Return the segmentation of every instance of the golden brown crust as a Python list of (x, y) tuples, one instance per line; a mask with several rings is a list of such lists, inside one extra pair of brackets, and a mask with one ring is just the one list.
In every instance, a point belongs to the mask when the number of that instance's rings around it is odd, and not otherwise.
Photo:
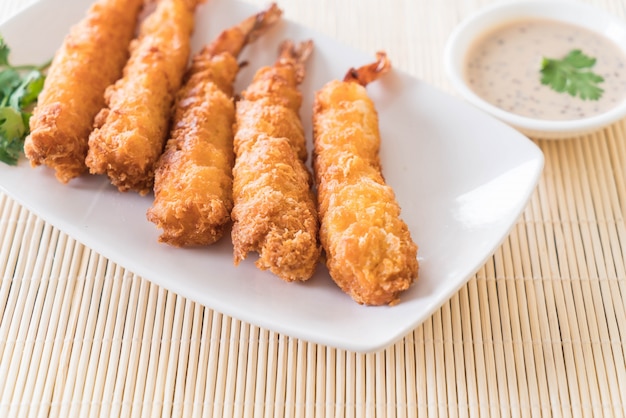
[(155, 181), (155, 202), (148, 212), (148, 219), (164, 231), (158, 240), (176, 246), (207, 245), (215, 242), (222, 237), (229, 223), (232, 206), (232, 175), (231, 171), (234, 161), (232, 146), (232, 126), (234, 122), (234, 105), (231, 99), (212, 83), (203, 83), (199, 85), (191, 83), (181, 93), (176, 109), (172, 136), (157, 166)]
[[(233, 223), (232, 237), (234, 248), (234, 263), (239, 264), (251, 250), (260, 253), (256, 265), (262, 269), (268, 269), (285, 281), (308, 280), (314, 273), (321, 251), (318, 241), (318, 230), (319, 226), (311, 184), (311, 176), (305, 165), (306, 151), (304, 144), (304, 134), (298, 114), (302, 96), (297, 88), (302, 72), (302, 50), (296, 51), (290, 58), (288, 49), (294, 45), (284, 44), (281, 56), (274, 66), (260, 69), (236, 107), (235, 151), (236, 155), (233, 192), (235, 203), (232, 213)], [(311, 43), (302, 46), (310, 48)]]
[(186, 75), (186, 83), (179, 93), (175, 104), (171, 134), (163, 154), (157, 164), (154, 189), (156, 199), (147, 214), (148, 219), (164, 231), (158, 240), (176, 246), (209, 245), (220, 239), (228, 227), (233, 204), (232, 193), (232, 172), (234, 160), (232, 127), (235, 121), (235, 108), (232, 98), (234, 81), (239, 69), (236, 57), (247, 43), (255, 39), (278, 19), (282, 12), (273, 3), (268, 9), (244, 20), (239, 24), (226, 30), (214, 41), (194, 56), (191, 66)]
[(235, 145), (235, 152), (239, 153), (243, 152), (243, 148), (256, 141), (257, 136), (264, 134), (274, 137), (279, 137), (288, 138), (291, 145), (300, 159), (306, 161), (308, 155), (303, 127), (298, 113), (293, 111), (293, 109), (282, 105), (272, 104), (272, 101), (265, 98), (261, 98), (254, 101), (242, 100), (237, 103), (237, 130), (239, 139)]
[(255, 251), (260, 254), (256, 264), (261, 269), (268, 269), (286, 281), (305, 280), (312, 276), (320, 256), (320, 249), (318, 245), (318, 223), (313, 194), (310, 187), (310, 176), (303, 163), (295, 153), (287, 138), (260, 135), (253, 143), (237, 156), (234, 172), (234, 186), (235, 206), (231, 214), (234, 222), (232, 233), (235, 265), (247, 257), (248, 252)]
[(121, 191), (135, 190), (141, 194), (147, 194), (152, 188), (154, 177), (154, 166), (163, 149), (168, 130), (170, 112), (176, 93), (181, 85), (190, 50), (190, 38), (194, 23), (195, 1), (173, 0), (160, 0), (155, 11), (142, 23), (139, 37), (131, 43), (131, 55), (124, 69), (123, 77), (106, 90), (105, 98), (107, 106), (97, 116), (95, 122), (96, 128), (90, 136), (86, 163), (92, 174), (107, 174), (114, 185)]
[(398, 302), (399, 294), (410, 286), (418, 276), (417, 247), (412, 240), (407, 226), (400, 218), (400, 209), (392, 189), (386, 185), (381, 172), (378, 150), (381, 145), (376, 110), (364, 87), (353, 81), (343, 82), (331, 81), (316, 94), (314, 109), (314, 169), (318, 190), (319, 212), (321, 221), (320, 238), (326, 254), (326, 262), (332, 279), (358, 303), (370, 305), (394, 304)]
[(88, 137), (93, 128), (94, 117), (104, 106), (104, 90), (121, 76), (123, 67), (128, 57), (128, 47), (134, 34), (138, 16), (144, 0), (100, 0), (91, 7), (84, 18), (73, 27), (56, 54), (48, 72), (44, 88), (40, 95), (33, 116), (30, 120), (30, 134), (25, 141), (25, 154), (33, 166), (44, 165), (54, 168), (59, 181), (65, 183), (86, 171), (85, 159), (88, 147)]

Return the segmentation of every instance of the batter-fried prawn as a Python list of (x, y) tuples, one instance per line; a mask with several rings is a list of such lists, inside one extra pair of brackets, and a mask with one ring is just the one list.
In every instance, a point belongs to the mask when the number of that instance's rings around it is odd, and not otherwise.
[(194, 56), (191, 66), (186, 75), (186, 82), (177, 97), (172, 124), (171, 136), (156, 167), (154, 188), (155, 200), (147, 215), (148, 219), (164, 231), (158, 240), (176, 246), (207, 245), (213, 243), (222, 237), (228, 225), (233, 204), (232, 193), (232, 170), (234, 162), (232, 125), (235, 121), (235, 107), (232, 98), (234, 81), (238, 71), (237, 57), (245, 45), (253, 41), (278, 20), (283, 12), (273, 3), (267, 10), (250, 17), (239, 24), (222, 32), (220, 36)]
[(305, 280), (311, 277), (316, 267), (321, 251), (318, 241), (318, 221), (313, 193), (311, 189), (311, 176), (304, 163), (307, 157), (304, 132), (298, 115), (302, 99), (298, 87), (304, 76), (304, 64), (312, 49), (311, 41), (296, 46), (288, 41), (282, 45), (279, 58), (273, 66), (260, 69), (236, 106), (236, 123), (234, 145), (236, 155), (233, 192), (234, 198), (232, 241), (234, 245), (234, 261), (237, 266), (251, 250), (260, 253), (256, 265), (262, 270), (268, 269), (285, 281)]
[(49, 69), (44, 88), (38, 98), (38, 104), (30, 121), (30, 134), (25, 141), (25, 154), (33, 166), (46, 165), (54, 169), (58, 180), (65, 183), (86, 171), (85, 159), (88, 147), (88, 137), (92, 130), (95, 115), (105, 106), (104, 91), (120, 77), (128, 56), (128, 47), (134, 34), (138, 16), (144, 0), (98, 0), (88, 11), (85, 17), (73, 27), (56, 54)]
[(410, 286), (418, 275), (417, 247), (411, 238), (407, 225), (400, 218), (400, 208), (391, 187), (385, 184), (379, 160), (380, 135), (376, 110), (364, 86), (389, 70), (391, 66), (384, 53), (379, 53), (377, 62), (348, 72), (344, 81), (331, 81), (316, 93), (314, 108), (314, 169), (318, 190), (319, 211), (321, 222), (320, 237), (326, 256), (326, 263), (333, 280), (358, 303), (370, 305), (394, 304), (398, 302), (399, 294)]
[(195, 8), (203, 0), (159, 0), (155, 10), (142, 22), (138, 38), (131, 43), (131, 55), (124, 69), (123, 77), (106, 90), (105, 97), (107, 107), (100, 111), (95, 120), (96, 128), (90, 136), (86, 163), (92, 174), (107, 174), (113, 184), (121, 191), (135, 190), (143, 195), (152, 190), (155, 164), (161, 154), (167, 136), (171, 109), (175, 96), (181, 85), (190, 52), (190, 37), (193, 30)]

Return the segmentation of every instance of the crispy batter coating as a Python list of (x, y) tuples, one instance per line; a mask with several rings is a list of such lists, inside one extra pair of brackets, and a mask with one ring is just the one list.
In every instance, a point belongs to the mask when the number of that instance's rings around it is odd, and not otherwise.
[(260, 253), (256, 265), (261, 269), (268, 269), (285, 281), (308, 280), (314, 273), (321, 251), (318, 241), (318, 231), (319, 225), (313, 193), (311, 189), (312, 178), (304, 163), (306, 158), (303, 129), (298, 114), (301, 102), (301, 95), (297, 88), (303, 77), (303, 64), (312, 46), (311, 42), (301, 44), (299, 49), (295, 49), (291, 43), (284, 43), (281, 52), (281, 56), (273, 66), (260, 69), (236, 106), (235, 150), (236, 156), (233, 191), (234, 199), (232, 240), (234, 245), (234, 261), (237, 266), (251, 250)]
[(213, 84), (207, 84), (192, 91), (185, 91), (188, 95), (184, 100), (180, 100), (175, 111), (176, 122), (173, 127), (172, 134), (165, 151), (158, 163), (155, 175), (155, 200), (147, 215), (148, 219), (163, 230), (158, 241), (178, 246), (206, 245), (216, 242), (223, 234), (230, 220), (230, 212), (232, 208), (232, 168), (234, 161), (232, 146), (232, 125), (234, 121), (234, 105), (231, 98)]
[(235, 107), (232, 99), (234, 82), (239, 68), (236, 58), (247, 43), (254, 40), (278, 20), (282, 12), (273, 4), (265, 11), (250, 17), (234, 27), (226, 30), (212, 43), (196, 54), (186, 76), (186, 82), (178, 95), (175, 106), (171, 134), (164, 152), (156, 165), (154, 191), (156, 199), (147, 214), (148, 219), (164, 231), (158, 240), (176, 246), (208, 245), (220, 240), (228, 226), (233, 205), (232, 192), (232, 171), (234, 160), (232, 127), (235, 121)]
[[(314, 107), (314, 169), (318, 190), (319, 212), (321, 221), (320, 238), (326, 254), (326, 262), (331, 276), (338, 286), (360, 304), (375, 305), (394, 304), (398, 302), (400, 293), (408, 288), (418, 276), (417, 246), (412, 240), (407, 225), (400, 219), (400, 209), (391, 186), (386, 185), (382, 174), (378, 152), (380, 145), (380, 138), (377, 112), (363, 85), (375, 79), (376, 75), (387, 70), (389, 65), (381, 54), (382, 66), (370, 66), (348, 72), (345, 81), (331, 81), (317, 92)], [(367, 72), (376, 71), (376, 74), (358, 75), (358, 71)]]
[(120, 77), (128, 56), (128, 47), (134, 34), (137, 20), (144, 0), (99, 0), (91, 6), (84, 18), (72, 28), (57, 52), (49, 69), (45, 84), (30, 122), (30, 135), (25, 139), (24, 151), (33, 166), (46, 165), (54, 169), (57, 179), (64, 183), (86, 171), (85, 159), (88, 147), (88, 137), (92, 130), (94, 117), (105, 105), (103, 94), (105, 89)]
[(131, 43), (131, 55), (124, 69), (123, 77), (106, 90), (105, 97), (107, 106), (98, 113), (95, 120), (96, 129), (90, 135), (86, 163), (92, 174), (107, 174), (113, 184), (121, 191), (134, 190), (145, 196), (152, 189), (154, 177), (154, 167), (163, 150), (168, 131), (171, 108), (176, 94), (181, 85), (190, 51), (190, 38), (194, 24), (194, 12), (199, 0), (159, 0), (155, 11), (148, 16), (141, 25), (139, 37)]

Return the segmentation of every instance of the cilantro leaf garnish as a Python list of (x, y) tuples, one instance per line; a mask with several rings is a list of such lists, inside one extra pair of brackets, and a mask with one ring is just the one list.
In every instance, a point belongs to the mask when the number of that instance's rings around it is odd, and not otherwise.
[(0, 160), (11, 165), (16, 164), (23, 149), (23, 141), (27, 128), (24, 123), (24, 120), (20, 112), (10, 107), (0, 107)]
[(7, 66), (9, 65), (8, 58), (10, 51), (9, 47), (8, 46), (5, 42), (1, 35), (0, 37), (0, 66)]
[(576, 49), (569, 52), (564, 58), (560, 59), (543, 58), (541, 68), (541, 83), (550, 87), (557, 92), (562, 93), (567, 93), (574, 97), (577, 96), (583, 100), (598, 100), (602, 95), (604, 91), (598, 84), (604, 81), (603, 77), (591, 71), (591, 68), (596, 64), (596, 59), (586, 55), (580, 50)]
[(48, 67), (49, 62), (40, 66), (28, 65), (15, 66), (11, 65), (9, 59), (10, 49), (0, 34), (0, 161), (12, 165), (16, 164), (23, 150), (24, 141), (29, 132), (29, 120), (31, 115), (30, 111), (43, 87), (45, 79), (44, 70)]

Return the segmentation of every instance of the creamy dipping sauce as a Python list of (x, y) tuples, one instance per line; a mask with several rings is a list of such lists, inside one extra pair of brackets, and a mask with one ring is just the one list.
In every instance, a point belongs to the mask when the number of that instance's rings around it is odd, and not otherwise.
[[(602, 113), (626, 99), (626, 55), (612, 42), (603, 36), (581, 27), (552, 20), (532, 19), (513, 21), (488, 32), (476, 41), (469, 50), (465, 62), (465, 78), (472, 90), (486, 101), (504, 110), (523, 116), (547, 120), (570, 120), (588, 117)], [(599, 100), (583, 100), (565, 93), (558, 93), (547, 86), (541, 84), (541, 65), (543, 57), (562, 60), (573, 49), (579, 49), (586, 55), (597, 59), (591, 71), (603, 77), (604, 81), (598, 85), (605, 91)]]

